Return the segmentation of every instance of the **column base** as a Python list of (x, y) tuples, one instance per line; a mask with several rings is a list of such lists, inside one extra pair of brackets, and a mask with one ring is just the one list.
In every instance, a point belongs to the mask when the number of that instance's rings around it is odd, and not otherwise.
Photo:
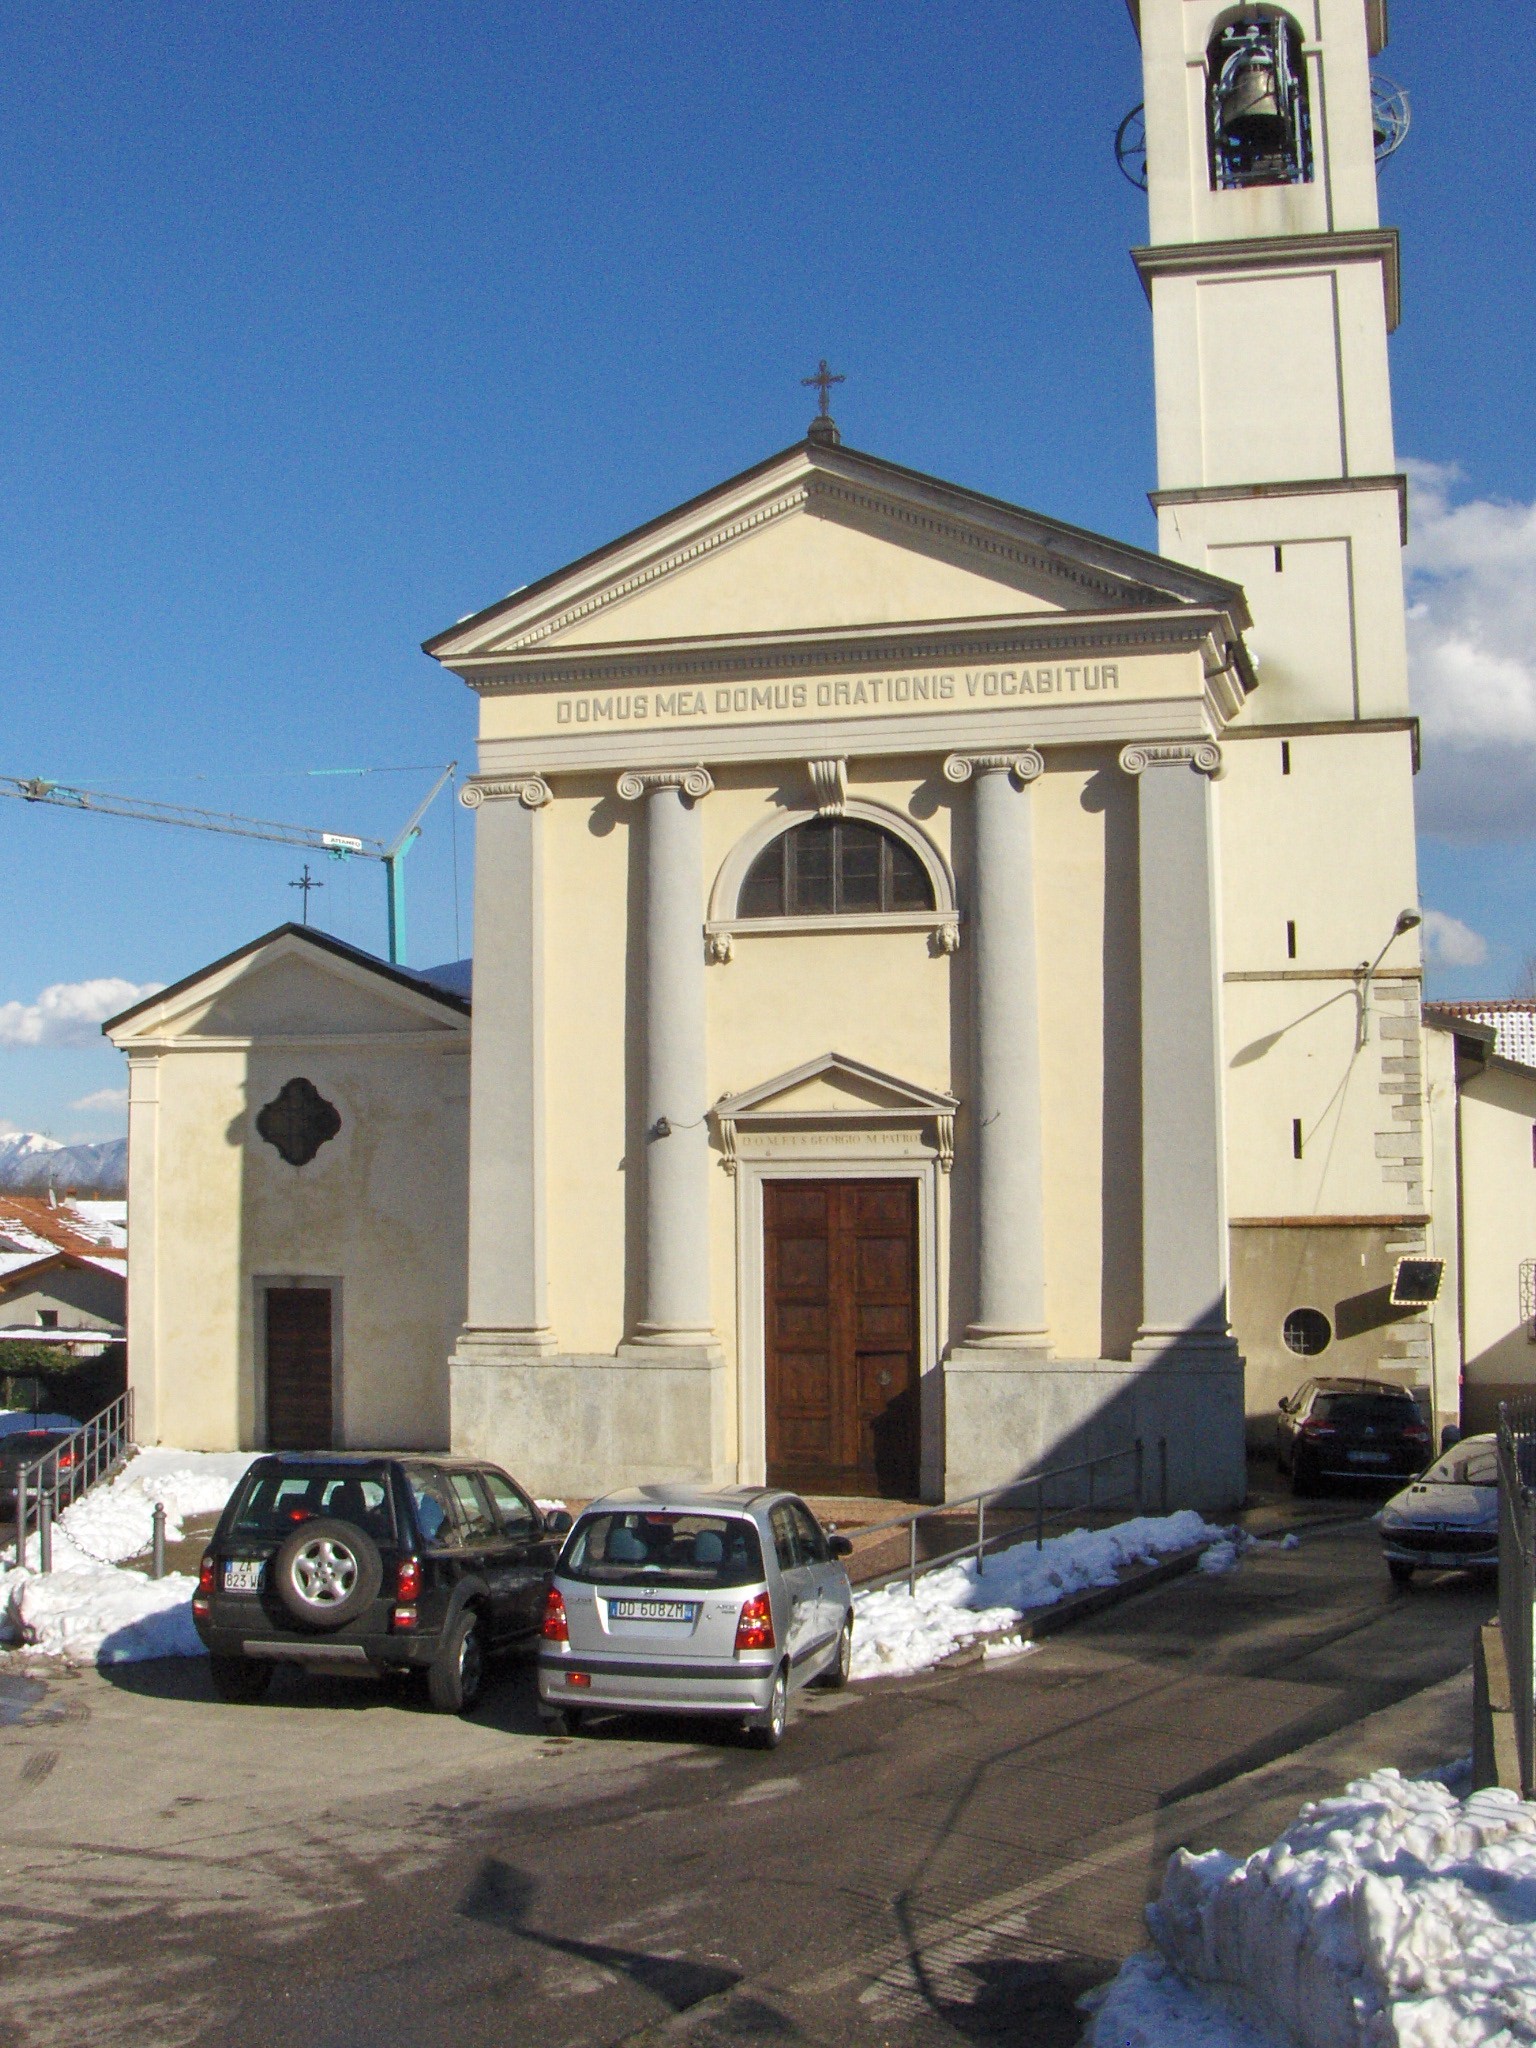
[(971, 1324), (966, 1328), (962, 1348), (997, 1349), (1022, 1353), (1041, 1360), (1051, 1358), (1053, 1350), (1049, 1334), (1046, 1330), (1016, 1330), (981, 1324)]
[(720, 1346), (719, 1334), (711, 1327), (682, 1327), (640, 1323), (631, 1338), (620, 1344), (617, 1354), (622, 1357), (633, 1348), (718, 1351)]
[[(1143, 1509), (1159, 1513), (1166, 1445), (1167, 1506), (1222, 1514), (1242, 1503), (1246, 1481), (1243, 1359), (1231, 1339), (1174, 1351), (1166, 1341), (1149, 1356), (1129, 1359), (1049, 1359), (1029, 1350), (967, 1345), (953, 1349), (944, 1362), (944, 1498), (953, 1500), (1030, 1475), (1143, 1447)], [(1134, 1515), (1134, 1458), (1130, 1456), (1095, 1476), (1095, 1500)], [(1059, 1482), (1051, 1489), (1053, 1502), (1074, 1499), (1072, 1485)], [(1086, 1474), (1078, 1490), (1086, 1504)]]
[(555, 1354), (557, 1347), (556, 1333), (547, 1326), (466, 1326), (461, 1329), (454, 1352), (449, 1361), (450, 1367), (477, 1367), (537, 1361)]
[(449, 1361), (453, 1451), (498, 1463), (539, 1496), (588, 1499), (617, 1488), (671, 1480), (716, 1487), (736, 1482), (734, 1438), (728, 1439), (728, 1375), (719, 1348), (699, 1349), (625, 1347), (617, 1354), (532, 1356)]

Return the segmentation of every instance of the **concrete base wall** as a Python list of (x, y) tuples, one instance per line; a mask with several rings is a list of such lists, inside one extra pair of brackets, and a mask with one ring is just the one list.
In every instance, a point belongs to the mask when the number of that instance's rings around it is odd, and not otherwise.
[[(960, 1498), (1035, 1471), (1128, 1449), (1139, 1437), (1144, 1445), (1146, 1498), (1155, 1507), (1159, 1480), (1159, 1440), (1167, 1441), (1168, 1506), (1227, 1512), (1240, 1504), (1245, 1492), (1244, 1363), (1234, 1350), (1162, 1354), (1154, 1364), (1098, 1359), (1042, 1361), (1024, 1352), (961, 1347), (945, 1362), (946, 1499)], [(1130, 1460), (1104, 1479), (1130, 1488)]]
[(499, 1463), (535, 1493), (585, 1499), (619, 1487), (668, 1480), (688, 1480), (719, 1485), (735, 1483), (735, 1462), (726, 1458), (727, 1376), (723, 1358), (713, 1350), (654, 1350), (636, 1347), (615, 1355), (562, 1355), (500, 1363), (451, 1361), (449, 1369), (453, 1450)]

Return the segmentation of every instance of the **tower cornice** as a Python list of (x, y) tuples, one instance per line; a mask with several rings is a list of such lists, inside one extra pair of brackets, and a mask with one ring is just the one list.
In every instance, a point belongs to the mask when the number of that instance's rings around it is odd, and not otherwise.
[(1270, 236), (1178, 244), (1156, 244), (1131, 249), (1131, 256), (1150, 302), (1154, 280), (1161, 276), (1188, 276), (1194, 274), (1234, 274), (1292, 270), (1299, 266), (1377, 261), (1381, 265), (1388, 332), (1396, 330), (1401, 308), (1399, 235), (1396, 229), (1385, 227), (1319, 234)]

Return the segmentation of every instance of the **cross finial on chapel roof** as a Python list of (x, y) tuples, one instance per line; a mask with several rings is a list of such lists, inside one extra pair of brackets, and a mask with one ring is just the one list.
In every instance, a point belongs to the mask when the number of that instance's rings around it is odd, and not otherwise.
[(840, 434), (830, 414), (829, 401), (831, 386), (847, 381), (843, 374), (831, 373), (824, 357), (820, 361), (816, 374), (801, 379), (803, 386), (817, 388), (819, 395), (819, 411), (809, 430), (809, 438), (834, 445), (840, 443)]

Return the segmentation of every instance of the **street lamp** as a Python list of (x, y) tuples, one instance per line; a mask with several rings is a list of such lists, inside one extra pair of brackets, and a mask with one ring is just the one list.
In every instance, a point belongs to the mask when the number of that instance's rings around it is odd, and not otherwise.
[(1418, 909), (1410, 907), (1399, 911), (1391, 934), (1372, 962), (1361, 964), (1357, 971), (1360, 984), (1357, 1025), (1357, 1051), (1363, 1049), (1370, 1041), (1371, 990), (1373, 978), (1391, 944), (1398, 938), (1421, 925), (1423, 916)]

